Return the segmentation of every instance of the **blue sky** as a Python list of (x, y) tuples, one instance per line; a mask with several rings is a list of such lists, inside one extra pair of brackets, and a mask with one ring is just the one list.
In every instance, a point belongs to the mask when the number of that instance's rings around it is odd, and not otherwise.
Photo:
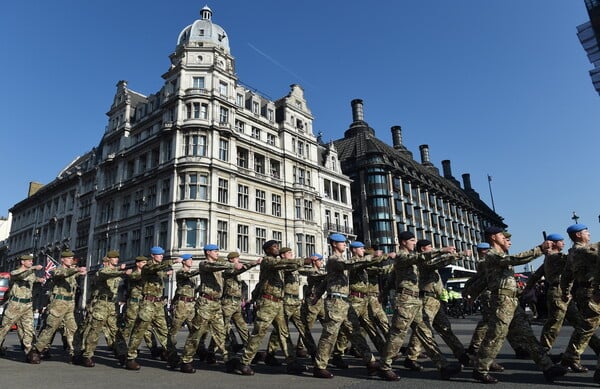
[(564, 233), (574, 210), (593, 232), (598, 231), (599, 195), (598, 163), (600, 98), (594, 90), (588, 72), (592, 68), (576, 36), (576, 26), (588, 20), (583, 0), (429, 1), (360, 1), (344, 0), (283, 2), (274, 0), (197, 2), (186, 0), (163, 1), (115, 0), (84, 2), (75, 0), (33, 1), (4, 3), (0, 17), (2, 93), (0, 100), (1, 182), (5, 183), (0, 198), (0, 216), (26, 196), (29, 181), (50, 182), (69, 162), (98, 144), (107, 123), (106, 116), (119, 80), (127, 80), (131, 89), (147, 95), (159, 90), (180, 30), (195, 21), (205, 3), (213, 10), (213, 20), (227, 31), (239, 79), (274, 100), (288, 94), (290, 84), (302, 84), (314, 119), (314, 130), (323, 132), (325, 140), (339, 139), (352, 121), (350, 100), (363, 98), (365, 118), (380, 138), (391, 143), (390, 126), (401, 125), (405, 144), (419, 160), (418, 145), (429, 144), (432, 162), (441, 169), (441, 160), (450, 159), (455, 178), (470, 172), (473, 188), (491, 205), (487, 179), (490, 174), (495, 206), (513, 234), (513, 251), (528, 249), (541, 241), (542, 231)]

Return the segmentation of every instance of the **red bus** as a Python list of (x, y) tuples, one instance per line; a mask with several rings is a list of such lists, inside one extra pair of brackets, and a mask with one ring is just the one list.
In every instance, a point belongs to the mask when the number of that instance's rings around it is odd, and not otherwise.
[(8, 272), (0, 272), (0, 303), (1, 303), (5, 301), (3, 300), (9, 296), (5, 296), (5, 293), (8, 291), (9, 287), (10, 277), (10, 273)]

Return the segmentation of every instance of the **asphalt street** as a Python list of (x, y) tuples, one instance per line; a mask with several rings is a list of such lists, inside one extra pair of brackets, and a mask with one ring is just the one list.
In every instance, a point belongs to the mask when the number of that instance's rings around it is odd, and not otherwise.
[[(402, 359), (396, 364), (396, 371), (403, 378), (397, 382), (387, 382), (366, 375), (366, 370), (359, 359), (349, 356), (345, 357), (350, 365), (349, 369), (343, 370), (332, 368), (335, 377), (331, 379), (319, 379), (312, 377), (312, 366), (307, 366), (307, 372), (302, 375), (287, 375), (284, 367), (271, 367), (260, 364), (253, 367), (257, 374), (247, 377), (226, 373), (222, 361), (215, 365), (207, 365), (198, 361), (193, 362), (197, 370), (195, 374), (185, 374), (175, 370), (169, 370), (164, 362), (152, 360), (147, 349), (143, 345), (138, 361), (143, 367), (138, 371), (128, 371), (118, 365), (107, 348), (102, 338), (95, 357), (96, 366), (92, 368), (70, 365), (57, 335), (52, 350), (53, 358), (38, 365), (31, 365), (24, 362), (24, 355), (20, 348), (16, 332), (9, 333), (5, 342), (8, 354), (0, 360), (0, 389), (43, 388), (63, 388), (67, 389), (94, 388), (237, 388), (312, 388), (384, 388), (399, 387), (422, 388), (457, 388), (478, 387), (482, 385), (471, 378), (471, 368), (466, 367), (461, 374), (449, 381), (441, 381), (431, 361), (425, 359), (421, 361), (425, 368), (425, 372), (415, 373), (402, 367)], [(587, 373), (566, 375), (552, 384), (546, 384), (542, 374), (531, 360), (515, 359), (513, 350), (505, 343), (497, 360), (507, 368), (503, 373), (493, 373), (501, 381), (493, 387), (513, 389), (539, 387), (592, 388), (598, 387), (592, 380), (597, 358), (589, 348), (583, 355), (582, 363), (590, 369)], [(454, 331), (464, 344), (468, 344), (479, 315), (458, 319), (452, 319)], [(555, 346), (555, 353), (560, 353), (567, 343), (573, 328), (564, 327)], [(180, 332), (178, 339), (178, 350), (183, 347), (187, 333), (185, 329)], [(451, 352), (438, 336), (438, 342), (445, 355), (452, 361)], [(534, 333), (539, 336), (541, 324), (533, 324)], [(320, 334), (320, 327), (316, 326), (313, 333), (317, 340)], [(305, 364), (310, 365), (310, 359), (302, 359)], [(298, 334), (291, 328), (294, 338)]]

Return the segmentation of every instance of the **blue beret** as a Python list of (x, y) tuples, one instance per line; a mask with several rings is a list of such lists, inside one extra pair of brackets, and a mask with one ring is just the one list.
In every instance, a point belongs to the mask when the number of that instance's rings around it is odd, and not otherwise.
[(573, 224), (567, 228), (567, 233), (569, 234), (571, 233), (575, 233), (589, 228), (585, 225), (581, 224)]
[(215, 244), (208, 244), (203, 247), (204, 251), (220, 250), (219, 249), (219, 247)]
[(478, 250), (482, 250), (489, 249), (491, 248), (490, 244), (485, 242), (483, 242), (478, 244), (477, 243), (476, 247)]
[(487, 227), (484, 231), (485, 235), (494, 235), (505, 231), (501, 228), (496, 226), (489, 226), (491, 227)]
[(344, 242), (346, 241), (346, 237), (344, 235), (336, 233), (329, 235), (329, 240), (333, 242)]
[(564, 240), (564, 237), (560, 234), (556, 233), (552, 233), (552, 234), (547, 235), (546, 239), (552, 241), (559, 241)]
[(192, 254), (183, 254), (182, 256), (181, 254), (181, 259), (184, 260), (192, 259), (193, 255), (192, 257)]
[(350, 248), (363, 248), (365, 247), (364, 243), (363, 243), (359, 241), (355, 241), (351, 243), (350, 244)]
[(150, 249), (150, 254), (154, 255), (158, 255), (166, 253), (165, 252), (163, 248), (159, 246), (155, 246)]
[(314, 253), (313, 255), (312, 253), (312, 256), (317, 257), (319, 259), (323, 259), (323, 256), (322, 255), (318, 253)]

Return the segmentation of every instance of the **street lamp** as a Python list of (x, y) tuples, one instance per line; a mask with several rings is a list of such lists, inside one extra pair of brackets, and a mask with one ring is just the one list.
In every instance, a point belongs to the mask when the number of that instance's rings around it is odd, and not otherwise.
[(577, 215), (575, 211), (573, 211), (573, 217), (572, 215), (571, 219), (574, 220), (575, 224), (577, 224), (580, 217), (578, 216)]

